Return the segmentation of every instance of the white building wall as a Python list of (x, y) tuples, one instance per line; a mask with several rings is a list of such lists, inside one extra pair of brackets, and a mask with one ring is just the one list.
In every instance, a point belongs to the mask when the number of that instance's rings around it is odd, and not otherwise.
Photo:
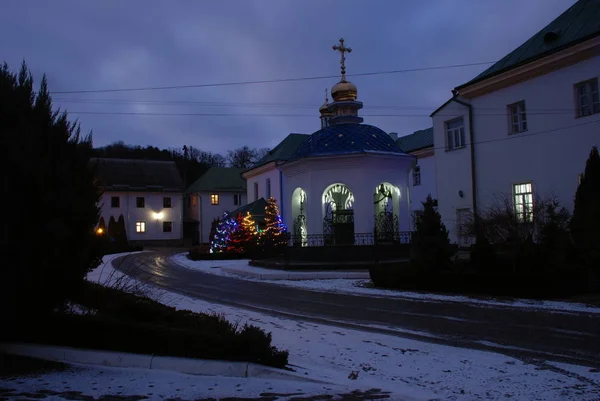
[[(183, 194), (179, 193), (159, 192), (129, 192), (107, 191), (103, 193), (100, 201), (101, 211), (101, 216), (104, 220), (107, 228), (112, 215), (116, 222), (122, 214), (125, 221), (127, 240), (134, 241), (177, 240), (182, 239), (182, 215), (183, 207), (182, 200)], [(146, 232), (140, 233), (136, 231), (136, 222), (145, 222)], [(168, 222), (172, 222), (172, 232), (163, 232), (163, 222)], [(137, 197), (144, 197), (145, 201), (145, 208), (138, 208), (136, 201)], [(119, 197), (119, 201), (120, 207), (116, 208), (111, 207), (111, 197)], [(163, 208), (163, 200), (166, 196), (171, 198), (171, 208)], [(154, 214), (162, 214), (158, 218)]]
[(354, 196), (354, 211), (355, 233), (372, 233), (374, 228), (374, 218), (375, 210), (373, 202), (373, 195), (377, 186), (384, 182), (388, 183), (399, 188), (399, 193), (395, 195), (396, 204), (394, 211), (398, 214), (400, 231), (407, 231), (411, 229), (410, 212), (410, 206), (408, 200), (408, 172), (414, 163), (414, 158), (401, 158), (390, 156), (363, 155), (348, 157), (334, 157), (301, 161), (291, 166), (282, 166), (285, 178), (284, 193), (284, 211), (283, 215), (284, 223), (292, 229), (294, 217), (292, 211), (292, 196), (297, 187), (304, 189), (307, 195), (306, 208), (308, 234), (323, 234), (323, 226), (324, 209), (322, 197), (326, 188), (333, 184), (344, 184), (351, 190)]
[[(470, 157), (469, 121), (467, 107), (452, 102), (436, 113), (433, 118), (435, 157), (438, 210), (447, 229), (452, 243), (457, 241), (457, 211), (464, 209), (472, 210), (471, 172)], [(445, 134), (445, 122), (463, 116), (466, 146), (462, 148), (450, 151), (445, 150), (446, 143)]]
[[(578, 175), (583, 172), (586, 160), (592, 147), (600, 144), (600, 113), (576, 119), (574, 84), (596, 77), (600, 78), (600, 58), (598, 56), (554, 72), (472, 99), (478, 209), (488, 208), (498, 194), (512, 196), (513, 184), (531, 182), (535, 193), (541, 196), (555, 195), (561, 205), (572, 211), (575, 192), (578, 184)], [(471, 187), (468, 112), (466, 107), (452, 102), (433, 116), (437, 171), (436, 178), (440, 213), (450, 233), (452, 241), (456, 241), (456, 210), (462, 208), (471, 208)], [(445, 140), (444, 122), (458, 116), (464, 117), (467, 148), (444, 152)], [(509, 134), (507, 105), (523, 100), (526, 106), (528, 129), (525, 133)], [(458, 190), (463, 191), (464, 197), (458, 197)]]
[[(212, 223), (214, 219), (222, 217), (225, 212), (230, 212), (242, 206), (247, 204), (247, 197), (246, 193), (240, 192), (226, 192), (213, 191), (209, 192), (188, 193), (186, 203), (187, 212), (189, 217), (199, 221), (198, 229), (199, 233), (199, 239), (200, 243), (208, 243)], [(219, 203), (215, 205), (211, 203), (211, 195), (218, 195)], [(234, 194), (241, 195), (241, 201), (237, 206), (234, 202)]]
[[(562, 205), (571, 211), (580, 173), (584, 172), (585, 162), (593, 145), (600, 145), (600, 114), (579, 118), (575, 118), (575, 101), (574, 84), (596, 77), (600, 80), (600, 56), (599, 56), (549, 74), (473, 99), (476, 152), (476, 165), (479, 207), (486, 207), (493, 201), (495, 194), (512, 194), (512, 185), (521, 182), (532, 182), (534, 191), (541, 196), (554, 194)], [(528, 131), (510, 135), (506, 109), (507, 105), (524, 100), (526, 105)], [(489, 112), (494, 109), (496, 114)]]
[[(278, 205), (281, 205), (281, 184), (280, 171), (275, 165), (273, 167), (247, 179), (247, 194), (248, 204), (258, 199), (263, 198), (266, 200), (271, 196), (276, 200)], [(268, 192), (267, 180), (270, 180), (270, 195)], [(255, 188), (255, 184), (258, 184), (258, 192), (256, 197)]]
[(420, 168), (420, 184), (415, 186), (414, 175), (414, 167), (411, 171), (409, 177), (409, 199), (411, 212), (423, 210), (423, 203), (429, 194), (433, 199), (437, 198), (436, 165), (434, 153), (427, 156), (418, 157), (417, 164)]

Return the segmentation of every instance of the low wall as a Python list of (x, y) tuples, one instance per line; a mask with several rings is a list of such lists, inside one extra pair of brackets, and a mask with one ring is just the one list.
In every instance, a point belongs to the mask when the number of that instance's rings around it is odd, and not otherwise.
[(330, 246), (308, 247), (290, 247), (286, 249), (285, 256), (285, 260), (291, 262), (322, 262), (326, 263), (339, 262), (369, 262), (391, 260), (408, 258), (410, 253), (410, 245), (406, 244), (396, 244), (392, 245), (349, 246)]

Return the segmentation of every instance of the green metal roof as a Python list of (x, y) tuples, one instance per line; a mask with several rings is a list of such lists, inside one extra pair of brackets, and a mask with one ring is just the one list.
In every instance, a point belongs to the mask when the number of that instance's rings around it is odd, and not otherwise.
[(287, 161), (301, 144), (311, 135), (303, 134), (291, 133), (251, 168), (245, 171), (249, 171), (274, 161)]
[(418, 150), (434, 146), (433, 139), (433, 128), (429, 128), (427, 129), (419, 130), (411, 134), (398, 138), (396, 142), (397, 146), (405, 153), (407, 153)]
[(212, 167), (201, 176), (187, 189), (186, 193), (199, 192), (219, 191), (222, 192), (246, 192), (246, 181), (242, 176), (244, 169), (238, 168), (216, 167)]
[(567, 48), (594, 37), (600, 35), (600, 0), (579, 0), (572, 6), (549, 24), (520, 46), (499, 61), (470, 81), (456, 88), (459, 89), (507, 71), (540, 58)]
[(264, 198), (260, 198), (260, 199), (240, 207), (230, 212), (229, 211), (229, 215), (235, 217), (240, 212), (244, 217), (248, 211), (253, 218), (256, 223), (260, 223), (264, 222), (265, 214), (265, 207), (267, 206), (267, 202)]

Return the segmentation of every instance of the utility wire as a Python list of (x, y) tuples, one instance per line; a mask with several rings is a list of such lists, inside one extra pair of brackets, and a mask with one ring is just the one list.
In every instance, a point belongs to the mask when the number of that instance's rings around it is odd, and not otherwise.
[[(175, 113), (153, 112), (140, 112), (84, 111), (68, 111), (68, 114), (83, 115), (115, 115), (138, 116), (157, 116), (155, 117), (168, 116), (197, 117), (278, 117), (293, 118), (298, 117), (319, 119), (319, 114), (282, 113), (273, 114), (267, 113), (216, 113), (210, 112), (204, 113), (200, 112), (196, 113)], [(430, 113), (416, 114), (412, 113), (398, 114), (378, 114), (360, 113), (360, 116), (371, 117), (430, 117)], [(527, 115), (558, 115), (556, 114), (566, 115), (570, 114), (574, 115), (576, 111), (572, 110), (560, 111), (532, 112), (527, 113)], [(506, 112), (498, 113), (477, 113), (478, 116), (507, 116)], [(456, 114), (448, 114), (438, 113), (439, 116), (453, 116)]]
[[(107, 89), (85, 90), (51, 91), (50, 94), (70, 94), (93, 93), (126, 92), (183, 89), (213, 87), (233, 86), (261, 84), (275, 83), (292, 82), (327, 79), (338, 78), (340, 75), (328, 75), (326, 76), (320, 76), (263, 80), (230, 82), (199, 84), (164, 86), (145, 87), (133, 88), (119, 88)], [(424, 71), (428, 71), (486, 65), (495, 63), (494, 60), (489, 62), (483, 62), (462, 64), (428, 67), (424, 67), (408, 69), (370, 72), (351, 74), (345, 74), (348, 76), (363, 76), (384, 75)]]
[[(171, 106), (194, 105), (202, 107), (263, 107), (267, 108), (272, 107), (295, 108), (317, 109), (320, 105), (303, 103), (273, 103), (251, 102), (210, 102), (206, 101), (162, 100), (100, 99), (70, 99), (54, 98), (54, 102), (78, 104), (116, 104), (133, 105), (140, 104), (156, 106)], [(408, 110), (434, 110), (440, 105), (424, 106), (388, 105), (365, 105), (362, 110), (381, 109)], [(527, 114), (542, 112), (546, 112), (551, 113), (563, 111), (569, 113), (574, 113), (574, 108), (527, 108)], [(507, 107), (477, 107), (477, 110), (496, 110), (505, 113)]]

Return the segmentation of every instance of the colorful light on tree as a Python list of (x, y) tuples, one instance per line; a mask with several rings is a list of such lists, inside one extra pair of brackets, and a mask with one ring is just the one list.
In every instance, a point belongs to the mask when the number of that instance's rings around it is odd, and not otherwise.
[(274, 249), (286, 245), (287, 241), (286, 232), (287, 234), (287, 227), (283, 224), (278, 207), (274, 198), (270, 197), (265, 208), (265, 229), (260, 235), (259, 241), (262, 247), (269, 249)]
[(232, 218), (226, 213), (224, 213), (216, 228), (214, 237), (211, 243), (211, 253), (219, 253), (223, 252), (227, 250), (227, 245), (231, 234), (235, 229), (236, 225), (236, 221)]

